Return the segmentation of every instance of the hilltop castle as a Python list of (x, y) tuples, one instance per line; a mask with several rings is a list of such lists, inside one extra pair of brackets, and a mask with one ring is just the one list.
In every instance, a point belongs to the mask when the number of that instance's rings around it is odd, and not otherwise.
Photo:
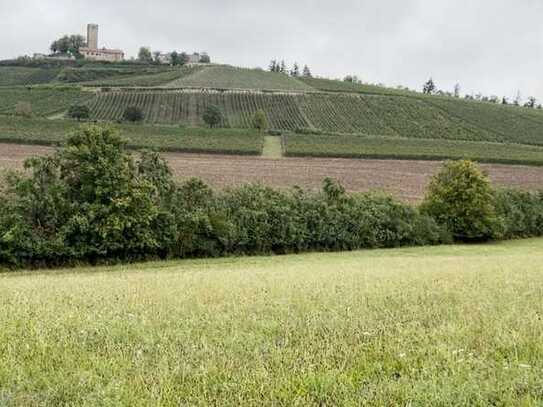
[(98, 48), (98, 36), (99, 26), (95, 24), (88, 24), (87, 29), (87, 47), (80, 48), (79, 51), (87, 60), (102, 61), (116, 62), (124, 60), (124, 52), (118, 49), (114, 49)]

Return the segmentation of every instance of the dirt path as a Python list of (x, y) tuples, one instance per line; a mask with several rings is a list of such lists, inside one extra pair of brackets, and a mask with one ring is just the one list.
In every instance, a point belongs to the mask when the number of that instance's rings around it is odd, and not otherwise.
[[(324, 178), (329, 177), (339, 179), (349, 191), (383, 190), (407, 201), (419, 201), (423, 195), (425, 188), (430, 178), (440, 167), (440, 162), (424, 161), (360, 160), (350, 159), (292, 158), (284, 158), (280, 160), (261, 157), (164, 153), (178, 179), (185, 179), (198, 176), (215, 187), (225, 187), (250, 182), (260, 182), (270, 186), (285, 187), (296, 185), (308, 188), (319, 188)], [(486, 164), (482, 166), (497, 185), (516, 187), (527, 189), (543, 189), (543, 167), (535, 167)], [(23, 160), (30, 156), (50, 153), (52, 149), (47, 147), (0, 144), (0, 168), (22, 168)]]

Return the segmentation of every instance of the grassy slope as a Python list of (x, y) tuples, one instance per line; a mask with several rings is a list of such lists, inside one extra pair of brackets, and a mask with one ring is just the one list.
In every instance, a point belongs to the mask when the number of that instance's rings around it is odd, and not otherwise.
[(213, 66), (203, 68), (194, 74), (169, 83), (167, 87), (178, 88), (188, 87), (201, 88), (242, 89), (260, 89), (290, 91), (297, 92), (314, 90), (311, 86), (307, 85), (300, 81), (283, 74), (277, 73), (272, 73), (261, 70), (253, 69), (240, 68), (229, 66)]
[(428, 139), (346, 135), (294, 135), (286, 135), (286, 153), (290, 156), (332, 157), (347, 158), (377, 158), (434, 160), (463, 158), (483, 162), (494, 163), (543, 165), (543, 147), (514, 144), (479, 142), (468, 142), (449, 140), (439, 140)]
[(543, 372), (542, 279), (543, 240), (527, 240), (486, 246), (444, 247), (333, 254), (160, 263), (89, 270), (0, 275), (0, 403), (16, 405), (364, 405), (534, 405), (541, 401), (541, 376)]
[(36, 85), (37, 84), (50, 83), (59, 73), (61, 68), (42, 68), (18, 67), (0, 66), (0, 86)]
[[(231, 129), (184, 128), (169, 126), (152, 126), (121, 124), (116, 124), (112, 126), (118, 128), (127, 140), (130, 147), (139, 148), (150, 148), (163, 151), (196, 152), (256, 155), (261, 154), (263, 143), (263, 136), (255, 130)], [(46, 145), (59, 143), (65, 140), (68, 134), (79, 127), (78, 122), (65, 120), (27, 119), (4, 116), (0, 116), (0, 141), (16, 143)]]
[(82, 91), (76, 87), (68, 88), (46, 88), (40, 87), (28, 89), (24, 87), (13, 87), (9, 88), (0, 88), (0, 114), (13, 114), (18, 103), (23, 101), (31, 104), (33, 115), (42, 116), (47, 116), (65, 111), (73, 104), (83, 103), (94, 97), (93, 93)]

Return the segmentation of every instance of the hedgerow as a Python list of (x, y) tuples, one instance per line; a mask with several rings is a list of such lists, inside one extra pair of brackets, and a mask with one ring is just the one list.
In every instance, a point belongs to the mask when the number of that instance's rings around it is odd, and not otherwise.
[(329, 251), (439, 244), (452, 242), (453, 238), (467, 240), (507, 237), (534, 236), (543, 234), (543, 195), (505, 191), (495, 192), (473, 164), (466, 162), (450, 164), (437, 177), (421, 210), (379, 193), (348, 194), (341, 185), (330, 179), (324, 180), (322, 191), (312, 192), (297, 188), (287, 191), (251, 184), (220, 191), (213, 190), (200, 180), (193, 179), (177, 186), (167, 165), (157, 153), (145, 152), (136, 156), (125, 149), (125, 142), (114, 129), (87, 125), (71, 136), (64, 147), (51, 156), (32, 158), (26, 162), (26, 173), (9, 173), (0, 192), (0, 265), (12, 267), (36, 267), (151, 259), (294, 253), (314, 250)]

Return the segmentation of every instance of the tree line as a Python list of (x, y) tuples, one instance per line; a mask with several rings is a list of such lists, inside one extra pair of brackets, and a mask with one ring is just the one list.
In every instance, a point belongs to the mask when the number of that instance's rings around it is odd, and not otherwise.
[[(543, 106), (538, 102), (536, 98), (532, 96), (528, 97), (527, 101), (523, 104), (520, 92), (518, 92), (514, 100), (510, 101), (507, 97), (499, 97), (495, 95), (490, 96), (486, 96), (480, 93), (473, 95), (468, 94), (464, 95), (464, 99), (469, 100), (473, 100), (496, 104), (520, 106), (535, 109), (543, 109)], [(423, 94), (430, 95), (445, 96), (459, 98), (461, 97), (461, 87), (458, 82), (454, 87), (453, 92), (442, 91), (438, 89), (432, 77), (426, 82), (424, 84), (422, 90)]]
[(300, 77), (311, 78), (312, 74), (310, 69), (307, 64), (303, 66), (301, 71), (300, 66), (296, 61), (290, 69), (284, 60), (278, 61), (276, 58), (270, 61), (268, 69), (271, 72), (280, 73), (292, 76), (293, 77)]

